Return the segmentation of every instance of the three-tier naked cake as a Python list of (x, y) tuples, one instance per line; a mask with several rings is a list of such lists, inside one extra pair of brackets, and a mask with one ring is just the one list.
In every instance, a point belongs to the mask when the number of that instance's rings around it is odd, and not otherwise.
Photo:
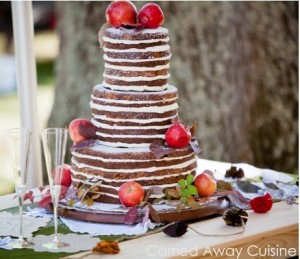
[[(159, 158), (150, 150), (150, 144), (156, 141), (165, 141), (165, 133), (174, 121), (178, 120), (177, 88), (168, 84), (169, 72), (169, 62), (171, 57), (168, 32), (167, 28), (147, 29), (128, 29), (121, 27), (119, 28), (106, 28), (103, 39), (103, 46), (105, 66), (103, 83), (95, 86), (92, 93), (90, 105), (93, 117), (92, 122), (95, 126), (97, 140), (88, 146), (72, 150), (72, 180), (74, 185), (83, 182), (92, 184), (96, 180), (102, 181), (98, 190), (101, 194), (97, 201), (112, 203), (120, 203), (118, 195), (119, 188), (124, 182), (135, 181), (141, 184), (145, 190), (156, 185), (163, 188), (175, 187), (179, 179), (185, 178), (189, 174), (196, 174), (196, 162), (195, 153), (189, 144), (186, 148), (176, 149), (169, 154)], [(149, 198), (157, 198), (157, 195), (153, 195)]]

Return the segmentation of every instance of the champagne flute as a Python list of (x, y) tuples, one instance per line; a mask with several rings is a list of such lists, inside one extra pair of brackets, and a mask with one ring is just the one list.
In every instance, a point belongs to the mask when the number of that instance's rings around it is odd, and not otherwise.
[(7, 130), (11, 144), (11, 156), (15, 179), (15, 190), (18, 198), (19, 208), (19, 214), (20, 218), (19, 223), (19, 239), (10, 243), (10, 246), (14, 248), (26, 248), (33, 247), (33, 243), (28, 242), (23, 236), (23, 202), (26, 189), (26, 185), (28, 173), (28, 169), (29, 153), (31, 142), (31, 131), (25, 128), (16, 128)]
[(57, 214), (58, 204), (61, 188), (61, 183), (63, 167), (66, 149), (66, 145), (67, 141), (68, 133), (67, 129), (63, 128), (49, 128), (42, 131), (42, 138), (46, 163), (48, 177), (50, 188), (50, 193), (52, 198), (54, 217), (54, 239), (50, 242), (42, 245), (50, 249), (57, 249), (63, 247), (70, 245), (59, 241), (57, 230), (58, 226), (57, 221)]

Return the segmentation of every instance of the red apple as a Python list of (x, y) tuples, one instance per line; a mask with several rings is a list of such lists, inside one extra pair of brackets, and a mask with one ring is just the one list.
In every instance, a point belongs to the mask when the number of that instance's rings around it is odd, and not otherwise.
[(70, 137), (75, 145), (77, 143), (79, 142), (82, 141), (89, 139), (95, 138), (96, 127), (92, 124), (89, 120), (81, 118), (77, 118), (79, 119), (74, 119), (69, 125), (69, 131)]
[(197, 176), (196, 177), (193, 184), (196, 188), (198, 192), (199, 197), (203, 197), (204, 198), (209, 197), (214, 194), (217, 188), (217, 183), (213, 177), (207, 173), (203, 172)]
[(168, 129), (165, 135), (165, 138), (167, 143), (170, 147), (177, 148), (184, 148), (190, 143), (191, 139), (191, 133), (189, 129), (184, 125), (181, 123), (175, 123)]
[(135, 25), (137, 21), (137, 10), (134, 4), (128, 1), (117, 1), (110, 3), (106, 10), (106, 19), (108, 23), (109, 24), (114, 27), (119, 27), (123, 25)]
[(164, 15), (160, 7), (156, 4), (152, 3), (148, 3), (143, 6), (139, 12), (138, 17), (138, 21), (145, 27), (154, 29), (159, 27), (163, 24), (164, 20)]
[[(70, 187), (72, 181), (71, 176), (71, 166), (67, 164), (64, 164), (62, 167), (62, 171), (59, 170), (61, 170), (61, 166), (60, 166), (53, 170), (52, 175), (53, 175), (54, 183), (60, 185), (64, 186), (68, 188)], [(60, 180), (60, 173), (62, 174)]]
[(144, 198), (145, 192), (143, 188), (139, 183), (132, 181), (131, 182), (127, 182), (121, 185), (121, 186), (118, 193), (119, 197), (120, 200), (123, 205), (127, 207), (132, 207), (137, 205), (141, 203), (141, 202)]

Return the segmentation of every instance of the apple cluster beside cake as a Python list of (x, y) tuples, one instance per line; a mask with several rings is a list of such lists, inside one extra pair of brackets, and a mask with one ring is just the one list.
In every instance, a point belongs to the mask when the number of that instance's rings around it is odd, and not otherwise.
[[(72, 181), (75, 186), (82, 183), (93, 185), (98, 181), (97, 190), (100, 194), (96, 201), (112, 203), (120, 203), (119, 190), (122, 184), (134, 181), (138, 183), (146, 190), (154, 186), (162, 187), (162, 189), (175, 187), (180, 179), (185, 179), (188, 174), (196, 174), (196, 155), (190, 144), (191, 136), (189, 129), (179, 122), (177, 100), (178, 96), (176, 87), (168, 85), (170, 52), (168, 29), (160, 27), (164, 19), (163, 14), (158, 6), (154, 4), (145, 5), (140, 11), (138, 15), (132, 3), (124, 1), (110, 3), (106, 12), (106, 18), (111, 27), (105, 29), (104, 34), (100, 39), (104, 53), (105, 66), (103, 83), (95, 86), (92, 93), (90, 106), (91, 106), (93, 118), (90, 122), (83, 119), (75, 119), (69, 126), (71, 138), (75, 143), (71, 150), (72, 154)], [(163, 155), (157, 155), (154, 149), (158, 147)], [(152, 194), (149, 198), (158, 198), (162, 196)]]

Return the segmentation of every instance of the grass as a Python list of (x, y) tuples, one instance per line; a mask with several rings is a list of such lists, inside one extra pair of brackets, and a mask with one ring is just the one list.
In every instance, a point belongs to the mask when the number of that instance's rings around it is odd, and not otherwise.
[(37, 76), (38, 84), (40, 87), (45, 86), (54, 85), (54, 64), (53, 60), (46, 59), (48, 60), (42, 60), (37, 63)]

